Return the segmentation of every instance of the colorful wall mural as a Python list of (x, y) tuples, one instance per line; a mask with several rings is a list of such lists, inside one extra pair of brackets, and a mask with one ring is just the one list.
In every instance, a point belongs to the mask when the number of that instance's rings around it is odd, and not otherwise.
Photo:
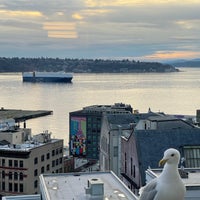
[(85, 156), (86, 154), (86, 117), (71, 117), (70, 124), (70, 154), (76, 156)]

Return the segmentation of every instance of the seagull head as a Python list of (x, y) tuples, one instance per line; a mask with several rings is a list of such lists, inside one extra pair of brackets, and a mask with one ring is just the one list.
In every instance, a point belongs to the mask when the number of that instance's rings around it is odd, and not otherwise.
[(169, 164), (173, 164), (178, 165), (178, 164), (180, 160), (180, 155), (179, 151), (173, 148), (169, 148), (171, 149), (167, 149), (164, 153), (164, 154), (163, 158), (159, 161), (159, 166), (163, 166), (165, 163)]

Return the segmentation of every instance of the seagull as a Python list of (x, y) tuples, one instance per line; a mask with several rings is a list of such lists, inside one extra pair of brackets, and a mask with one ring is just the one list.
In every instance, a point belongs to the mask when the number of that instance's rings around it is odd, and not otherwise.
[(141, 194), (139, 198), (139, 200), (184, 200), (184, 198), (186, 190), (185, 186), (179, 174), (178, 170), (178, 166), (180, 159), (180, 155), (179, 151), (173, 148), (172, 148), (165, 150), (162, 160), (160, 160), (159, 165), (164, 165), (163, 171), (162, 172), (158, 177), (154, 179), (145, 186), (141, 188), (140, 192)]

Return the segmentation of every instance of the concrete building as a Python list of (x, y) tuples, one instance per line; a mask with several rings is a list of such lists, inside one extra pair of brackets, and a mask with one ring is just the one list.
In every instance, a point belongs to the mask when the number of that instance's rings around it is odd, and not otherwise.
[[(182, 179), (186, 187), (186, 191), (185, 200), (196, 200), (200, 199), (200, 168), (184, 168), (184, 170), (181, 170), (180, 168), (180, 174), (187, 174)], [(147, 169), (146, 172), (146, 183), (147, 183), (153, 179), (159, 176), (161, 172), (161, 169)]]
[(63, 140), (59, 139), (52, 139), (50, 133), (46, 131), (46, 132), (33, 136), (31, 136), (31, 129), (23, 129), (16, 127), (12, 127), (14, 128), (4, 131), (0, 131), (0, 175), (1, 179), (0, 184), (0, 192), (1, 196), (14, 195), (31, 194), (35, 194), (39, 193), (39, 175), (42, 173), (59, 173), (63, 172)]
[(43, 200), (56, 200), (54, 199), (63, 200), (90, 200), (94, 199), (103, 200), (110, 200), (108, 199), (117, 200), (121, 199), (126, 200), (137, 200), (137, 196), (134, 195), (125, 185), (114, 173), (110, 172), (94, 172), (92, 173), (87, 173), (65, 174), (52, 174), (40, 175), (40, 186), (41, 196)]
[(85, 107), (81, 110), (73, 112), (70, 113), (70, 130), (69, 139), (70, 155), (76, 156), (79, 157), (84, 157), (90, 160), (98, 160), (99, 158), (99, 153), (100, 149), (99, 145), (100, 141), (100, 135), (102, 120), (102, 114), (105, 113), (128, 113), (132, 112), (132, 106), (121, 103), (116, 103), (113, 105), (96, 105)]

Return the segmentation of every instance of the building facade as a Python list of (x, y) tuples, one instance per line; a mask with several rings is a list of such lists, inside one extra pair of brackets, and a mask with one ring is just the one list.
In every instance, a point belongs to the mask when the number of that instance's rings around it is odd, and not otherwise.
[[(39, 191), (39, 175), (43, 173), (59, 173), (63, 172), (63, 140), (57, 139), (51, 139), (51, 134), (47, 132), (42, 133), (31, 137), (30, 130), (26, 129), (19, 129), (13, 130), (8, 130), (5, 132), (0, 132), (0, 181), (0, 192), (1, 196), (13, 195), (32, 194), (37, 194)], [(6, 140), (9, 138), (13, 138), (12, 139), (13, 144)], [(21, 141), (18, 139), (21, 138)]]
[(90, 160), (98, 160), (99, 158), (100, 146), (100, 134), (101, 130), (102, 118), (103, 113), (128, 113), (132, 112), (132, 106), (121, 103), (117, 103), (113, 105), (96, 105), (85, 107), (81, 110), (79, 111), (71, 112), (69, 117), (70, 119), (70, 130), (69, 139), (70, 155), (76, 156), (79, 157), (84, 157)]

